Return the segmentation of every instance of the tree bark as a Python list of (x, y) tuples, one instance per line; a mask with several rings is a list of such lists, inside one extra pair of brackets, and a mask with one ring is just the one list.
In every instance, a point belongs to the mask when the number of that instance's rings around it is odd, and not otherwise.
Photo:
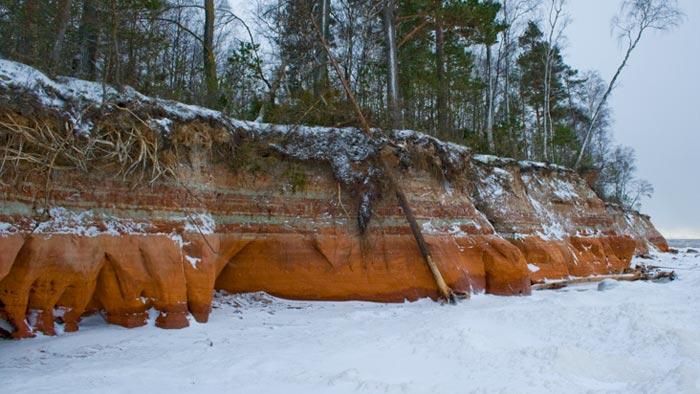
[(673, 280), (677, 277), (674, 271), (670, 271), (648, 272), (643, 269), (630, 273), (618, 274), (602, 275), (553, 281), (544, 283), (537, 283), (532, 285), (532, 290), (554, 290), (563, 288), (572, 285), (590, 283), (602, 282), (603, 280), (610, 279), (618, 281), (654, 281), (666, 279)]
[[(405, 195), (400, 187), (396, 184), (396, 180), (392, 177), (391, 181), (396, 185), (396, 195), (399, 205), (402, 209), (416, 241), (422, 256), (433, 276), (441, 296), (446, 300), (450, 302), (455, 302), (455, 294), (446, 283), (439, 269), (433, 260), (427, 245), (410, 206)], [(383, 163), (385, 167), (387, 165)]]
[[(510, 89), (510, 67), (511, 51), (510, 26), (508, 23), (503, 32), (504, 50), (505, 52), (504, 57), (505, 61), (504, 70), (504, 97), (503, 97), (505, 109), (505, 116), (510, 146), (510, 153), (513, 158), (517, 158), (517, 145), (515, 140), (513, 126), (511, 116)], [(503, 8), (504, 21), (509, 21), (508, 2), (504, 0), (502, 10)]]
[(54, 41), (51, 53), (50, 64), (51, 73), (55, 73), (61, 61), (61, 58), (65, 36), (70, 18), (70, 13), (72, 4), (72, 0), (61, 0), (58, 4), (58, 11), (54, 23), (56, 35)]
[(398, 65), (395, 24), (395, 8), (396, 10), (395, 0), (384, 0), (383, 12), (384, 20), (384, 26), (386, 41), (386, 50), (388, 97), (388, 103), (389, 125), (393, 128), (403, 128), (403, 118), (401, 114), (399, 85), (398, 80)]
[(487, 43), (486, 46), (487, 80), (488, 85), (487, 100), (487, 109), (486, 130), (487, 142), (490, 153), (495, 153), (495, 144), (493, 132), (494, 114), (494, 93), (492, 65), (492, 50), (491, 45)]
[[(315, 96), (319, 96), (322, 95), (326, 88), (328, 79), (328, 68), (327, 70), (328, 57), (324, 48), (320, 47), (317, 54), (317, 70), (315, 74), (314, 89)], [(330, 30), (329, 26), (330, 14), (330, 0), (320, 0), (319, 22), (321, 33), (325, 41), (329, 43)]]
[(447, 82), (445, 76), (444, 41), (444, 31), (440, 14), (441, 10), (437, 10), (438, 14), (435, 23), (435, 37), (436, 65), (437, 87), (437, 93), (436, 108), (438, 121), (437, 128), (437, 135), (443, 137), (449, 135), (447, 100)]
[(22, 12), (22, 21), (24, 26), (20, 26), (21, 32), (21, 37), (19, 50), (21, 56), (27, 64), (34, 64), (36, 60), (36, 45), (38, 36), (37, 13), (37, 2), (34, 0), (26, 0)]
[[(549, 132), (552, 125), (549, 125), (550, 115), (550, 100), (551, 70), (551, 49), (548, 49), (545, 60), (544, 81), (543, 110), (542, 122), (543, 126), (543, 157), (545, 161), (549, 161)], [(551, 48), (551, 41), (549, 44), (549, 48)]]
[(120, 87), (122, 83), (121, 74), (121, 62), (119, 42), (118, 38), (119, 26), (119, 13), (117, 9), (117, 0), (111, 0), (110, 6), (111, 14), (111, 20), (110, 37), (111, 39), (109, 67), (110, 71), (110, 81)]
[(214, 51), (214, 36), (215, 14), (214, 0), (204, 0), (205, 16), (203, 48), (203, 54), (204, 76), (206, 87), (206, 100), (209, 107), (214, 107), (218, 98), (218, 83), (216, 65), (216, 61)]
[(79, 30), (80, 44), (80, 52), (78, 68), (78, 75), (84, 79), (91, 80), (95, 80), (96, 76), (96, 63), (98, 51), (98, 38), (99, 34), (98, 19), (98, 12), (95, 0), (84, 0), (83, 7), (83, 13)]

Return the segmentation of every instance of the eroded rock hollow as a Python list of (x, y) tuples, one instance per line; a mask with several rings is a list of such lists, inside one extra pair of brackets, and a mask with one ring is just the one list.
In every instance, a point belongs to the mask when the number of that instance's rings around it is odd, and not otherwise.
[[(468, 149), (411, 131), (381, 132), (372, 140), (358, 130), (271, 125), (238, 121), (209, 110), (147, 97), (127, 88), (119, 91), (98, 84), (69, 79), (52, 80), (25, 65), (0, 60), (0, 140), (4, 148), (0, 173), (0, 319), (9, 324), (12, 338), (28, 337), (38, 331), (53, 335), (56, 322), (64, 324), (64, 331), (78, 331), (81, 315), (101, 312), (108, 322), (132, 328), (146, 323), (151, 307), (160, 312), (155, 323), (162, 328), (187, 327), (190, 315), (199, 322), (207, 321), (214, 291), (240, 292), (263, 291), (280, 297), (310, 300), (363, 300), (393, 302), (438, 296), (437, 289), (383, 171), (391, 171), (407, 195), (433, 256), (448, 285), (459, 292), (528, 295), (532, 283), (548, 279), (619, 272), (628, 267), (633, 254), (668, 247), (647, 216), (604, 203), (574, 171), (555, 166), (472, 154)], [(382, 170), (374, 165), (379, 157), (391, 166)]]

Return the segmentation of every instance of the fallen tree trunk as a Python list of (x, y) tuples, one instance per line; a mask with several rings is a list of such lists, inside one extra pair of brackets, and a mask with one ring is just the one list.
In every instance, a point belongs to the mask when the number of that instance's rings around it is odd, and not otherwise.
[(456, 302), (455, 294), (446, 283), (439, 269), (433, 260), (421, 231), (420, 230), (405, 195), (401, 189), (396, 184), (396, 196), (401, 207), (409, 223), (409, 225), (422, 255), (434, 278), (440, 293), (445, 299), (452, 303)]
[(630, 273), (607, 275), (603, 275), (554, 281), (543, 283), (537, 283), (532, 285), (532, 290), (554, 290), (564, 288), (573, 285), (600, 282), (604, 280), (609, 279), (620, 281), (637, 281), (641, 280), (648, 281), (652, 281), (664, 279), (675, 280), (675, 272), (673, 271), (647, 272), (640, 270)]

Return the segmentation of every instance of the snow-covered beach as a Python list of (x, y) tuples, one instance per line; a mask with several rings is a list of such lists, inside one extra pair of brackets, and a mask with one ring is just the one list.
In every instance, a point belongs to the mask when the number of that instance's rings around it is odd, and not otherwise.
[(396, 304), (309, 302), (280, 300), (263, 294), (218, 295), (209, 324), (192, 323), (188, 329), (170, 331), (148, 326), (131, 330), (105, 324), (100, 315), (87, 318), (77, 333), (15, 341), (0, 341), (0, 380), (3, 392), (65, 393), (102, 392), (128, 393), (221, 392), (252, 393), (379, 393), (540, 392), (700, 393), (700, 255), (682, 251), (678, 255), (666, 254), (632, 262), (675, 268), (679, 279), (670, 283), (619, 282), (599, 290), (598, 283), (551, 291), (539, 291), (528, 297), (503, 297), (478, 295), (455, 306), (443, 306), (426, 300), (414, 303)]

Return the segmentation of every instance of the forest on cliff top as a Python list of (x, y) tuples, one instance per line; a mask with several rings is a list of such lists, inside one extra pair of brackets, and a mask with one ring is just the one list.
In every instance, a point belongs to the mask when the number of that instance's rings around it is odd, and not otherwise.
[(613, 112), (607, 101), (642, 38), (652, 30), (668, 30), (683, 19), (674, 0), (622, 0), (612, 23), (613, 38), (621, 40), (618, 73), (608, 82), (597, 71), (578, 71), (568, 64), (563, 54), (568, 23), (567, 0), (257, 0), (254, 5), (231, 0), (0, 0), (0, 56), (31, 65), (53, 76), (60, 75), (96, 81), (119, 87), (131, 86), (144, 94), (214, 108), (234, 118), (274, 123), (334, 126), (364, 126), (414, 129), (467, 146), (477, 152), (572, 166), (587, 176), (601, 198), (630, 207), (638, 207), (641, 198), (653, 193), (652, 185), (635, 177), (634, 151), (613, 143)]

